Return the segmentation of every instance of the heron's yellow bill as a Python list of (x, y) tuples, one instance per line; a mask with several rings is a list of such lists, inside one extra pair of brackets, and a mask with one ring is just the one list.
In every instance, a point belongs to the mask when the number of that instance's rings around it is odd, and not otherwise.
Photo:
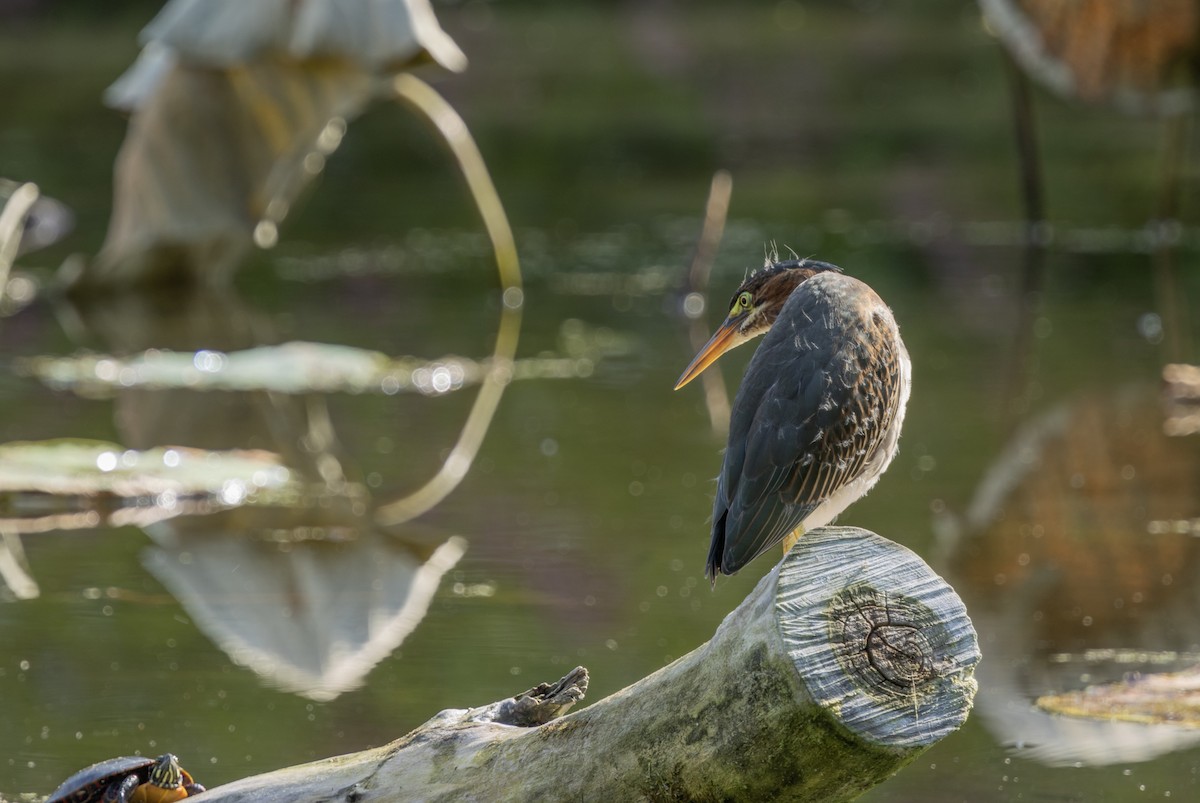
[(675, 385), (676, 390), (684, 386), (701, 373), (720, 357), (725, 352), (738, 343), (735, 337), (737, 330), (737, 322), (726, 320), (717, 330), (710, 339), (700, 350), (685, 370)]

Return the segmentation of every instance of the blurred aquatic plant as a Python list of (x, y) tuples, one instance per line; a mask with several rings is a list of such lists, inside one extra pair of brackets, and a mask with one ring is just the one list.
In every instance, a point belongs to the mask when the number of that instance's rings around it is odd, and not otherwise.
[(9, 502), (13, 494), (46, 494), (89, 498), (104, 497), (168, 497), (173, 500), (189, 498), (209, 498), (231, 505), (240, 504), (253, 494), (278, 496), (298, 493), (299, 488), (288, 469), (271, 453), (259, 451), (216, 452), (180, 447), (168, 447), (139, 451), (100, 441), (60, 439), (47, 441), (16, 442), (0, 445), (0, 496)]
[(1157, 215), (1163, 221), (1177, 217), (1180, 175), (1185, 146), (1184, 116), (1194, 107), (1200, 34), (1200, 3), (1195, 0), (1157, 0), (1153, 2), (1130, 2), (1126, 0), (979, 0), (986, 28), (1000, 40), (1008, 57), (1014, 121), (1027, 221), (1033, 231), (1045, 222), (1045, 207), (1032, 102), (1026, 83), (1026, 74), (1060, 97), (1074, 101), (1109, 105), (1127, 114), (1165, 118), (1168, 122), (1163, 162), (1164, 174)]
[(1174, 363), (1164, 366), (1162, 374), (1164, 399), (1166, 414), (1164, 422), (1164, 432), (1169, 435), (1182, 436), (1200, 433), (1200, 366)]
[(327, 156), (340, 144), (349, 120), (361, 113), (369, 102), (380, 97), (398, 100), (432, 123), (458, 162), (493, 247), (502, 289), (502, 311), (494, 348), (477, 396), (456, 443), (440, 468), (424, 486), (380, 511), (380, 521), (393, 524), (421, 514), (445, 497), (462, 480), (471, 464), (512, 373), (523, 304), (520, 269), (511, 229), (482, 157), (460, 116), (429, 85), (404, 72), (425, 59), (456, 71), (465, 67), (465, 56), (439, 26), (427, 0), (300, 0), (296, 2), (247, 4), (233, 0), (172, 0), (142, 33), (146, 46), (134, 67), (109, 90), (109, 102), (133, 110), (129, 134), (117, 161), (114, 211), (108, 235), (97, 258), (63, 279), (76, 286), (128, 284), (183, 276), (206, 283), (225, 283), (252, 242), (265, 249), (277, 244), (278, 226), (307, 180), (322, 170)]
[(63, 439), (47, 441), (0, 444), (0, 577), (14, 599), (34, 599), (40, 593), (21, 544), (20, 535), (59, 530), (91, 529), (101, 526), (145, 525), (186, 514), (203, 514), (248, 504), (295, 505), (305, 490), (275, 455), (259, 451), (216, 452), (178, 447), (139, 451), (100, 441)]
[[(69, 390), (81, 396), (105, 398), (126, 389), (214, 391), (265, 391), (295, 395), (310, 393), (417, 393), (435, 397), (486, 382), (496, 363), (495, 357), (478, 360), (452, 355), (429, 361), (415, 357), (391, 357), (379, 352), (340, 345), (305, 342), (292, 342), (231, 352), (208, 350), (185, 352), (154, 349), (124, 358), (97, 354), (85, 354), (68, 357), (39, 356), (15, 360), (16, 372), (36, 377), (54, 390)], [(606, 329), (591, 329), (575, 319), (564, 323), (560, 340), (565, 354), (523, 358), (504, 363), (507, 380), (584, 378), (591, 375), (597, 362), (606, 357), (630, 352), (628, 338)]]
[(22, 242), (26, 219), (39, 197), (39, 191), (35, 184), (25, 183), (13, 190), (0, 213), (0, 300), (4, 296), (11, 268)]
[(36, 285), (28, 277), (11, 275), (16, 256), (49, 244), (65, 234), (71, 228), (72, 216), (66, 206), (55, 200), (41, 196), (38, 187), (32, 183), (20, 183), (0, 178), (0, 201), (4, 202), (0, 210), (0, 316), (9, 315), (29, 304), (36, 295)]
[(33, 576), (18, 533), (0, 525), (0, 580), (3, 580), (9, 591), (15, 599), (22, 600), (38, 598), (41, 590)]
[[(1164, 236), (1155, 236), (1153, 280), (1162, 317), (1168, 322), (1168, 337), (1163, 347), (1170, 360), (1182, 359), (1184, 344), (1190, 340), (1190, 311), (1181, 299), (1180, 278), (1172, 253), (1178, 228), (1187, 144), (1187, 117), (1194, 107), (1200, 48), (1200, 2), (1196, 0), (980, 0), (986, 30), (994, 34), (1005, 48), (1028, 244), (1023, 272), (1022, 315), (1026, 321), (1033, 319), (1045, 279), (1044, 249), (1049, 246), (1044, 185), (1036, 132), (1034, 108), (1026, 75), (1064, 99), (1111, 106), (1127, 114), (1161, 118), (1165, 121), (1159, 196), (1151, 227), (1163, 229)], [(1018, 352), (1028, 349), (1027, 325), (1018, 326)], [(1020, 374), (1016, 365), (1009, 373)]]
[(378, 522), (392, 526), (428, 511), (456, 487), (474, 460), (506, 385), (515, 378), (589, 375), (594, 364), (588, 355), (515, 361), (524, 297), (519, 261), (512, 232), (482, 157), (461, 118), (432, 88), (412, 76), (400, 76), (394, 83), (394, 96), (426, 117), (444, 139), (461, 170), (478, 209), (492, 247), (501, 286), (501, 314), (492, 354), (481, 362), (452, 356), (432, 363), (412, 358), (393, 360), (377, 352), (323, 344), (295, 343), (228, 353), (209, 349), (192, 352), (147, 351), (130, 358), (86, 355), (72, 358), (37, 357), (21, 361), (19, 367), (57, 388), (71, 388), (82, 394), (103, 395), (115, 390), (138, 387), (237, 390), (267, 390), (294, 393), (341, 391), (397, 393), (406, 390), (438, 395), (479, 383), (480, 389), (455, 444), (432, 478), (412, 493), (379, 509)]
[[(721, 170), (714, 174), (705, 208), (704, 221), (684, 283), (684, 289), (678, 310), (688, 322), (688, 333), (693, 352), (698, 352), (708, 339), (707, 328), (702, 318), (709, 303), (709, 278), (724, 231), (732, 190), (732, 177), (728, 171)], [(723, 437), (728, 431), (731, 412), (730, 400), (723, 374), (715, 364), (701, 375), (703, 391), (712, 429), (717, 437)]]
[[(75, 220), (73, 211), (64, 203), (40, 193), (39, 189), (39, 194), (26, 215), (20, 244), (16, 252), (18, 256), (50, 245), (63, 238), (72, 230)], [(0, 177), (0, 199), (6, 202), (27, 184)]]
[(1095, 720), (1129, 722), (1152, 726), (1170, 726), (1200, 729), (1200, 666), (1179, 672), (1136, 674), (1118, 682), (1092, 685), (1081, 690), (1040, 696), (1035, 703), (1039, 708), (1058, 715)]
[(427, 61), (457, 72), (465, 67), (465, 56), (438, 24), (428, 0), (306, 0), (248, 3), (237, 0), (171, 0), (142, 32), (143, 50), (136, 62), (105, 94), (108, 104), (132, 113), (128, 134), (116, 161), (113, 214), (105, 241), (95, 259), (64, 270), (63, 280), (79, 288), (140, 283), (183, 278), (206, 284), (226, 283), (251, 246), (272, 247), (278, 239), (278, 227), (303, 189), (340, 144), (348, 126), (374, 99), (391, 94), (390, 78)]
[(1107, 103), (1129, 114), (1178, 115), (1191, 109), (1193, 103), (1194, 57), (1200, 42), (1200, 4), (1193, 0), (1155, 0), (1151, 2), (1130, 2), (1126, 0), (980, 0), (989, 30), (997, 35), (1020, 66), (1030, 75), (1058, 95), (1091, 103)]

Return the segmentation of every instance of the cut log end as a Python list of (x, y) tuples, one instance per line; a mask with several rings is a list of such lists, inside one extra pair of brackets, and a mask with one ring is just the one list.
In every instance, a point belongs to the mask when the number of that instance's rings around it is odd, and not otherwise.
[(980, 657), (976, 636), (963, 604), (953, 590), (910, 550), (859, 528), (830, 527), (812, 530), (791, 550), (781, 566), (775, 594), (775, 618), (786, 649), (809, 695), (856, 736), (878, 745), (906, 749), (926, 747), (961, 726), (969, 712), (977, 685), (973, 674)]

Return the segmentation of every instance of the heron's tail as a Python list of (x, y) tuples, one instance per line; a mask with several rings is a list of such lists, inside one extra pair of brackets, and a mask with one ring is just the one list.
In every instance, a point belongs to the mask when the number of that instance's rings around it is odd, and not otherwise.
[(726, 520), (728, 512), (726, 509), (714, 523), (711, 542), (706, 565), (705, 575), (710, 581), (711, 587), (715, 588), (716, 578), (719, 574), (726, 573), (722, 564), (722, 557), (724, 552)]

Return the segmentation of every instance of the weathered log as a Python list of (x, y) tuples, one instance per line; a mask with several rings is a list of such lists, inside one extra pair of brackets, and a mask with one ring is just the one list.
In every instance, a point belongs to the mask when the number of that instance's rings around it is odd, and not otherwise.
[(979, 656), (975, 634), (959, 598), (919, 557), (893, 542), (856, 528), (821, 528), (807, 535), (724, 621), (709, 642), (648, 677), (578, 712), (556, 719), (586, 689), (586, 672), (578, 669), (558, 683), (480, 709), (443, 711), (417, 730), (386, 746), (248, 778), (209, 791), (208, 802), (479, 800), (847, 800), (881, 782), (929, 746), (961, 726), (969, 711), (976, 687), (973, 672)]

